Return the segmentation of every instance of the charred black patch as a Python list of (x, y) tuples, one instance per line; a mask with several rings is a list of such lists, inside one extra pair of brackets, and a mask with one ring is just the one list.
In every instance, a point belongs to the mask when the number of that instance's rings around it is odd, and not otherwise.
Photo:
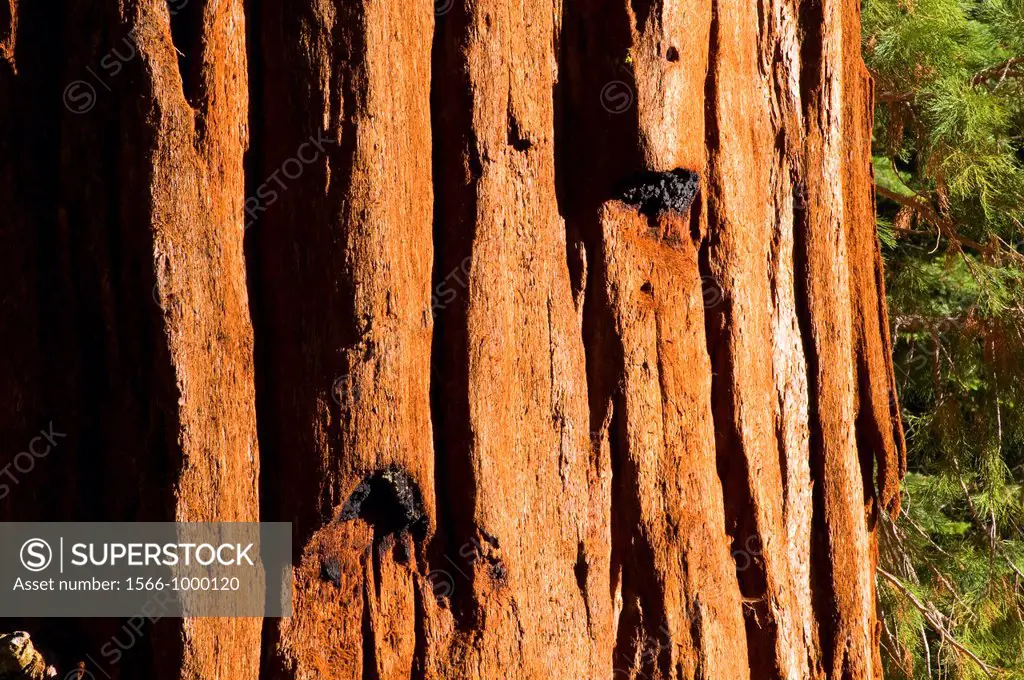
[(502, 583), (506, 580), (508, 574), (507, 569), (504, 564), (500, 559), (495, 559), (490, 564), (489, 568), (491, 577), (497, 582)]
[(677, 169), (667, 172), (644, 171), (630, 176), (621, 181), (616, 187), (615, 198), (638, 207), (640, 213), (651, 218), (667, 212), (685, 214), (699, 192), (699, 175), (691, 170), (683, 169)]
[(406, 472), (395, 465), (373, 473), (364, 478), (350, 496), (341, 511), (338, 521), (349, 521), (359, 518), (373, 526), (377, 539), (408, 531), (417, 542), (426, 535), (427, 522), (418, 483)]
[(341, 587), (341, 566), (340, 561), (336, 558), (326, 558), (321, 561), (320, 572), (320, 580), (332, 582), (336, 587)]

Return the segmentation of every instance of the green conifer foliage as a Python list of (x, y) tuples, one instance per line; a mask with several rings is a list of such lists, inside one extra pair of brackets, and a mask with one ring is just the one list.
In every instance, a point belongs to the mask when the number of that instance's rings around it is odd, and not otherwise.
[(879, 235), (886, 259), (891, 323), (909, 450), (904, 509), (898, 522), (883, 526), (879, 580), (887, 679), (1024, 679), (1024, 67), (1024, 0), (866, 0), (863, 9), (863, 54), (875, 81), (874, 167), (878, 202)]

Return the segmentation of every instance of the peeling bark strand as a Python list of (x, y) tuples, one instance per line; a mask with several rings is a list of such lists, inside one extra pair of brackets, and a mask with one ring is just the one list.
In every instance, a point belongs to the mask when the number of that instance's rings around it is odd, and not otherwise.
[[(0, 322), (11, 331), (0, 383), (10, 402), (0, 415), (2, 441), (17, 442), (49, 420), (70, 434), (59, 465), (45, 466), (19, 487), (16, 504), (0, 500), (0, 520), (287, 520), (294, 524), (294, 616), (279, 620), (164, 620), (111, 671), (111, 677), (411, 680), (577, 678), (647, 680), (874, 680), (881, 677), (874, 589), (878, 513), (897, 513), (905, 453), (891, 361), (869, 155), (872, 86), (859, 54), (859, 4), (851, 0), (520, 0), (295, 0), (224, 0), (31, 3), (0, 0)], [(52, 641), (61, 670), (100, 647), (123, 622), (24, 620), (0, 622)]]

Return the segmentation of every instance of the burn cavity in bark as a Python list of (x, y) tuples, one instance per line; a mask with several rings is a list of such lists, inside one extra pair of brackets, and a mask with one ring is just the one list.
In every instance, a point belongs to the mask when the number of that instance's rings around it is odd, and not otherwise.
[(407, 531), (418, 541), (426, 534), (426, 517), (423, 506), (421, 493), (415, 480), (405, 471), (394, 465), (366, 476), (351, 494), (339, 515), (339, 521), (348, 521), (359, 518), (372, 525), (377, 539)]
[(321, 561), (320, 576), (321, 580), (333, 583), (336, 587), (340, 587), (341, 583), (341, 566), (338, 558), (328, 558)]
[(627, 177), (618, 184), (615, 197), (624, 202), (638, 207), (639, 212), (649, 218), (653, 218), (663, 213), (672, 212), (683, 214), (689, 209), (699, 190), (699, 175), (691, 170), (679, 168), (668, 172), (643, 171)]

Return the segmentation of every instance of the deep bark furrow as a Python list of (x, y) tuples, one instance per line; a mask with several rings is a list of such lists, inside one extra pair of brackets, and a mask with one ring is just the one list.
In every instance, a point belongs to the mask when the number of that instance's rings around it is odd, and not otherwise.
[(843, 101), (845, 155), (851, 160), (844, 167), (844, 206), (850, 251), (853, 321), (855, 332), (858, 403), (858, 432), (863, 438), (862, 464), (866, 490), (870, 495), (873, 485), (872, 477), (876, 461), (878, 496), (882, 509), (896, 516), (899, 510), (899, 482), (905, 472), (906, 455), (900, 413), (897, 407), (895, 378), (892, 367), (888, 317), (884, 303), (884, 280), (881, 274), (881, 252), (873, 225), (875, 210), (873, 195), (863, 187), (873, 185), (870, 145), (873, 120), (873, 98), (870, 77), (861, 60), (845, 56), (859, 48), (860, 26), (858, 6), (850, 1), (842, 5), (844, 32), (843, 80), (848, 94)]
[[(476, 627), (480, 608), (473, 583), (475, 572), (464, 568), (465, 546), (474, 546), (478, 490), (471, 454), (473, 439), (469, 426), (470, 391), (469, 384), (467, 302), (472, 293), (470, 277), (478, 200), (478, 181), (482, 171), (471, 123), (471, 88), (460, 60), (457, 37), (466, 31), (467, 14), (453, 2), (451, 10), (436, 19), (432, 50), (431, 115), (432, 124), (434, 205), (433, 214), (434, 259), (432, 276), (431, 311), (435, 321), (432, 342), (431, 399), (435, 455), (438, 532), (431, 550), (431, 562), (441, 570), (440, 574), (460, 578), (455, 584), (432, 584), (451, 607), (456, 630), (468, 630)], [(448, 561), (453, 559), (458, 563), (454, 569)]]

